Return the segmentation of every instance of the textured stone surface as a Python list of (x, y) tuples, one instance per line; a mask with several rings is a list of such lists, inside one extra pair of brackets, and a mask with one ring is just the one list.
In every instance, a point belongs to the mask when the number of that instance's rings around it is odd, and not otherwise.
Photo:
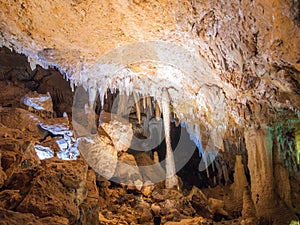
[[(276, 140), (271, 140), (264, 124), (271, 125), (299, 117), (300, 104), (299, 97), (300, 82), (299, 50), (300, 44), (299, 1), (264, 0), (226, 1), (198, 1), (144, 0), (74, 1), (17, 0), (0, 2), (0, 44), (24, 54), (29, 57), (31, 68), (25, 64), (24, 56), (18, 56), (14, 59), (9, 51), (1, 49), (7, 57), (0, 57), (0, 79), (9, 81), (0, 81), (2, 106), (19, 106), (19, 99), (29, 90), (33, 91), (37, 85), (33, 81), (40, 81), (39, 92), (49, 91), (54, 101), (60, 114), (69, 110), (64, 103), (71, 103), (72, 94), (68, 85), (57, 78), (58, 73), (42, 71), (39, 67), (35, 71), (36, 62), (44, 67), (55, 66), (70, 80), (71, 86), (82, 84), (91, 90), (99, 87), (100, 99), (104, 96), (107, 87), (125, 93), (134, 91), (159, 98), (162, 88), (167, 88), (171, 97), (172, 109), (179, 119), (196, 126), (189, 127), (189, 131), (199, 137), (198, 129), (202, 131), (205, 146), (210, 146), (209, 136), (217, 148), (222, 149), (224, 134), (237, 134), (226, 128), (245, 128), (245, 135), (250, 174), (252, 198), (258, 216), (269, 213), (268, 209), (274, 207), (273, 191), (277, 191), (279, 195), (288, 205), (293, 204), (295, 213), (299, 207), (298, 181), (294, 171), (298, 171), (292, 152), (294, 145)], [(14, 150), (26, 149), (28, 138), (42, 139), (47, 135), (39, 130), (34, 115), (22, 109), (0, 108), (0, 136), (8, 140), (1, 142), (2, 163), (3, 173), (0, 173), (0, 184), (12, 191), (2, 193), (1, 205), (10, 208), (18, 204), (20, 195), (25, 198), (28, 204), (21, 204), (24, 210), (29, 212), (28, 205), (34, 204), (25, 196), (29, 193), (38, 193), (37, 181), (59, 171), (52, 167), (43, 174), (38, 174), (37, 167), (46, 170), (36, 158), (30, 159), (32, 147), (27, 149), (28, 157)], [(102, 136), (100, 141), (86, 142), (86, 146), (93, 146), (85, 157), (93, 159), (91, 167), (111, 177), (117, 165), (117, 151), (108, 137)], [(169, 220), (182, 220), (185, 215), (193, 215), (192, 210), (185, 212), (179, 212), (184, 204), (173, 196), (158, 194), (154, 191), (151, 196), (160, 203), (165, 222)], [(122, 209), (113, 205), (107, 212), (101, 212), (109, 223), (118, 223), (115, 212), (126, 213), (133, 222), (138, 223), (138, 218), (130, 206)], [(72, 202), (63, 208), (72, 221), (77, 220), (85, 221), (79, 214), (79, 206)], [(121, 189), (111, 201), (117, 205), (123, 202), (117, 199), (124, 196), (124, 202), (130, 201)], [(36, 205), (37, 213), (45, 214), (51, 205)], [(277, 182), (291, 182), (281, 187), (273, 186), (273, 170), (278, 173), (275, 178)], [(74, 181), (73, 190), (81, 190), (74, 179), (65, 180), (67, 188)], [(194, 197), (194, 206), (204, 206), (200, 196)], [(276, 161), (277, 165), (272, 165), (273, 155), (278, 149), (280, 153)], [(238, 146), (244, 141), (235, 141), (237, 151), (246, 148)], [(89, 204), (96, 210), (98, 206), (91, 197)], [(117, 68), (108, 68), (107, 62), (117, 63)], [(287, 139), (290, 134), (286, 133), (277, 139)], [(59, 188), (62, 183), (54, 177), (54, 182)], [(76, 195), (76, 199), (84, 203), (84, 198)], [(89, 205), (83, 205), (80, 210), (87, 210)], [(144, 218), (150, 218), (146, 209)], [(34, 174), (36, 183), (31, 183)], [(67, 169), (72, 174), (76, 173), (71, 169)], [(166, 63), (167, 59), (172, 59), (171, 63)], [(293, 199), (290, 203), (289, 191)], [(190, 52), (195, 54), (196, 62)], [(243, 130), (238, 136), (243, 137)], [(244, 224), (251, 223), (245, 219)], [(32, 221), (37, 220), (29, 215)], [(41, 181), (44, 186), (47, 181)]]
[(27, 94), (26, 94), (22, 100), (23, 100), (23, 104), (32, 109), (44, 111), (49, 112), (53, 112), (53, 105), (51, 96), (49, 93), (42, 95), (44, 94), (39, 94), (35, 92)]
[(183, 219), (178, 222), (166, 222), (165, 225), (183, 225), (188, 224), (193, 225), (197, 225), (201, 224), (202, 225), (207, 225), (211, 223), (209, 222), (205, 219), (201, 217), (196, 217), (198, 218), (188, 219)]
[(23, 109), (19, 108), (0, 108), (0, 121), (1, 123), (9, 128), (20, 130), (22, 132), (26, 133), (30, 133), (31, 136), (35, 138), (39, 138), (41, 139), (45, 137), (47, 132), (43, 131), (39, 126), (39, 122), (43, 120), (42, 119), (37, 117), (37, 116)]
[(270, 213), (270, 210), (273, 206), (274, 197), (273, 182), (273, 174), (272, 157), (273, 159), (272, 150), (272, 141), (269, 128), (266, 126), (257, 129), (253, 127), (245, 132), (245, 138), (246, 144), (248, 151), (248, 166), (250, 171), (251, 181), (251, 187), (252, 199), (255, 206), (256, 212), (258, 216), (268, 213)]
[(113, 175), (117, 166), (117, 151), (114, 147), (111, 141), (107, 136), (102, 135), (100, 136), (96, 136), (93, 140), (89, 139), (82, 139), (79, 141), (78, 148), (80, 151), (83, 157), (88, 161), (90, 166), (95, 170), (95, 172), (104, 177), (108, 179), (112, 178)]
[(81, 163), (69, 161), (71, 162), (56, 161), (54, 160), (44, 168), (38, 172), (33, 180), (28, 194), (18, 207), (18, 211), (25, 212), (32, 212), (37, 216), (43, 217), (50, 216), (54, 214), (69, 218), (71, 222), (74, 222), (80, 218), (79, 210), (78, 206), (83, 202), (87, 195), (86, 182), (87, 165), (82, 162)]
[[(254, 122), (265, 122), (273, 119), (265, 115), (280, 112), (284, 109), (289, 109), (292, 114), (300, 110), (299, 99), (299, 50), (300, 42), (298, 2), (273, 0), (246, 1), (233, 3), (224, 1), (183, 1), (177, 2), (164, 0), (156, 1), (71, 1), (43, 1), (28, 0), (20, 2), (2, 2), (0, 6), (1, 14), (1, 28), (2, 44), (26, 54), (34, 67), (36, 62), (44, 66), (55, 65), (70, 78), (73, 83), (93, 87), (101, 87), (103, 94), (107, 87), (118, 88), (124, 91), (128, 89), (159, 96), (162, 87), (167, 87), (171, 93), (174, 108), (181, 119), (189, 123), (197, 122), (200, 117), (207, 127), (214, 133), (217, 127), (222, 135), (226, 126), (227, 121), (241, 125)], [(179, 68), (173, 69), (165, 65), (146, 64), (136, 59), (134, 54), (139, 54), (139, 47), (129, 47), (131, 52), (116, 52), (106, 55), (109, 59), (123, 59), (118, 62), (127, 68), (122, 72), (110, 75), (109, 79), (103, 75), (108, 71), (105, 67), (105, 56), (101, 62), (101, 56), (121, 46), (145, 41), (165, 41), (168, 55), (183, 61), (190, 54), (182, 54), (191, 50), (198, 58), (195, 73), (182, 73)], [(220, 93), (225, 95), (223, 100), (226, 104), (223, 114), (219, 114), (224, 120), (221, 124), (213, 116), (213, 109), (220, 104), (202, 101), (210, 95), (213, 84)], [(154, 54), (150, 53), (147, 43), (141, 50), (144, 55), (154, 55), (158, 61), (163, 61), (159, 52), (150, 47)], [(208, 91), (201, 92), (205, 84), (210, 87)], [(182, 51), (172, 47), (169, 43), (178, 45)], [(132, 59), (135, 65), (129, 65)], [(174, 89), (167, 85), (174, 85)]]
[(245, 186), (248, 186), (244, 170), (244, 166), (242, 162), (242, 158), (239, 154), (238, 156), (237, 154), (236, 159), (234, 171), (234, 182), (232, 186), (231, 187), (234, 193), (236, 200), (240, 201), (243, 199), (243, 195)]
[(132, 124), (128, 121), (120, 116), (114, 114), (103, 112), (102, 112), (100, 116), (99, 121), (101, 127), (109, 136), (111, 138), (114, 145), (117, 151), (127, 151), (131, 144), (132, 139), (133, 135)]
[(141, 189), (143, 185), (143, 180), (139, 171), (137, 164), (133, 155), (126, 153), (121, 153), (121, 154), (118, 158), (118, 162), (114, 175), (114, 181), (115, 181), (123, 185), (128, 186), (128, 189), (135, 189), (141, 190)]
[(51, 142), (57, 139), (50, 135), (57, 135), (64, 128), (68, 130), (68, 120), (66, 117), (60, 118), (43, 119), (36, 115), (36, 111), (33, 113), (21, 108), (16, 108), (12, 107), (3, 107), (0, 111), (0, 202), (0, 224), (76, 224), (99, 224), (98, 217), (99, 206), (98, 197), (99, 193), (96, 184), (96, 179), (95, 172), (89, 168), (88, 164), (81, 159), (70, 161), (64, 161), (55, 157), (47, 160), (40, 160), (35, 150), (35, 145), (47, 143), (52, 147)]
[(30, 213), (25, 213), (27, 214), (16, 212), (15, 212), (8, 210), (0, 209), (0, 224), (3, 225), (9, 224), (14, 225), (22, 224), (27, 225), (33, 224), (42, 225), (47, 225), (45, 224), (54, 225), (68, 225), (69, 223), (68, 219), (67, 218), (57, 217), (58, 216), (51, 217), (39, 218)]

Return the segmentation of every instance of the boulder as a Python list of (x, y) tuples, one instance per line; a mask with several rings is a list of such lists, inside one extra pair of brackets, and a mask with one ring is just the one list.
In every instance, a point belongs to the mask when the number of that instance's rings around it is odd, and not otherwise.
[(139, 212), (139, 216), (138, 220), (139, 224), (142, 224), (147, 222), (151, 222), (153, 220), (153, 216), (151, 212), (151, 209), (149, 204), (145, 202), (143, 202), (139, 203), (139, 204), (135, 206), (135, 210), (138, 212)]
[(228, 212), (225, 211), (224, 208), (225, 205), (223, 200), (221, 200), (213, 198), (209, 198), (208, 201), (208, 209), (212, 214), (216, 214), (216, 213), (220, 214), (224, 216), (228, 216)]
[(108, 113), (103, 111), (100, 116), (99, 120), (99, 124), (109, 136), (111, 139), (117, 151), (127, 151), (131, 144), (131, 141), (133, 137), (133, 133), (132, 124), (128, 121), (125, 119), (115, 114)]
[(111, 179), (115, 172), (117, 166), (118, 160), (117, 151), (113, 145), (112, 141), (107, 136), (101, 135), (95, 135), (90, 138), (80, 138), (78, 141), (78, 148), (81, 154), (84, 158), (87, 163), (94, 169), (97, 174), (102, 176), (107, 179)]
[[(32, 213), (39, 217), (46, 217), (56, 215), (70, 219), (70, 223), (74, 223), (80, 219), (80, 211), (79, 206), (84, 202), (87, 197), (87, 180), (86, 182), (88, 165), (81, 161), (63, 161), (55, 159), (49, 159), (45, 161), (45, 166), (40, 167), (32, 180), (30, 189), (28, 193), (17, 209), (19, 212), (28, 213)], [(23, 180), (19, 178), (18, 180)]]
[(121, 184), (126, 186), (129, 189), (134, 189), (141, 190), (142, 186), (143, 186), (142, 179), (142, 178), (139, 172), (139, 169), (135, 160), (134, 156), (125, 152), (123, 152), (118, 158), (118, 163), (115, 172), (113, 181)]
[(34, 110), (43, 111), (53, 113), (53, 105), (51, 96), (48, 91), (46, 94), (40, 94), (36, 92), (31, 92), (27, 94), (26, 94), (21, 101), (26, 106), (29, 111)]
[(41, 118), (31, 113), (26, 110), (19, 108), (0, 108), (0, 123), (9, 128), (15, 129), (20, 131), (24, 133), (26, 136), (30, 136), (31, 138), (44, 139), (47, 134), (47, 132), (42, 129), (41, 129), (39, 125), (42, 120)]

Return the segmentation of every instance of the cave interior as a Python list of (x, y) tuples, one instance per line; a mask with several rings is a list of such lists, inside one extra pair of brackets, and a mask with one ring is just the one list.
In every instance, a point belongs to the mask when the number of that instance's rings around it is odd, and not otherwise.
[(29, 224), (78, 225), (148, 224), (161, 225), (191, 224), (294, 225), (300, 224), (300, 7), (299, 1), (262, 0), (226, 1), (116, 0), (78, 0), (58, 1), (16, 0), (0, 2), (0, 224), (11, 225)]

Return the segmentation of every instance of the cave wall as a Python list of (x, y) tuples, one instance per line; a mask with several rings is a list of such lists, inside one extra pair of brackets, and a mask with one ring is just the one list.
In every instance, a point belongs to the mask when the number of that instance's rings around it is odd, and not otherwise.
[(297, 160), (298, 156), (297, 155), (298, 153), (296, 145), (296, 133), (298, 129), (297, 124), (299, 120), (292, 120), (288, 121), (274, 125), (272, 130), (273, 138), (273, 154), (274, 156), (273, 161), (275, 184), (275, 190), (278, 195), (291, 210), (298, 211), (299, 205), (299, 196), (297, 193), (299, 189), (297, 184), (299, 181), (298, 175), (299, 168), (299, 164)]

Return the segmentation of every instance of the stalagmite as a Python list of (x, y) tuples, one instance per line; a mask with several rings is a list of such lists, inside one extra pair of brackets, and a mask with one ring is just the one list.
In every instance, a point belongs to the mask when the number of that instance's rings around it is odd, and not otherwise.
[(243, 192), (242, 203), (243, 201), (242, 212), (242, 217), (244, 218), (241, 224), (258, 224), (258, 222), (256, 218), (255, 208), (251, 197), (251, 193), (249, 188), (250, 187), (246, 186), (242, 189), (244, 190)]
[(252, 199), (256, 208), (256, 212), (258, 216), (262, 216), (266, 215), (273, 206), (272, 204), (273, 200), (273, 192), (274, 188), (273, 183), (273, 168), (272, 163), (273, 159), (272, 152), (272, 138), (270, 134), (269, 128), (265, 125), (261, 125), (259, 129), (254, 127), (250, 127), (245, 133), (245, 139), (248, 155), (248, 167), (250, 172), (251, 182), (251, 187)]
[(178, 187), (178, 179), (176, 175), (174, 159), (173, 152), (171, 144), (170, 129), (170, 100), (168, 91), (165, 88), (161, 91), (163, 91), (162, 95), (162, 99), (161, 103), (163, 116), (164, 128), (165, 133), (166, 149), (166, 160), (165, 158), (166, 164), (166, 180), (165, 184), (166, 188), (171, 188)]
[(161, 113), (160, 108), (157, 101), (155, 101), (155, 116), (156, 120), (160, 120), (161, 118)]
[(139, 100), (139, 97), (137, 93), (135, 93), (133, 94), (136, 108), (136, 114), (138, 121), (139, 124), (141, 124), (141, 112)]
[(158, 153), (159, 152), (155, 151), (153, 153), (153, 159), (154, 163), (159, 163), (159, 158)]
[(233, 190), (234, 196), (236, 200), (242, 201), (243, 197), (243, 194), (246, 186), (248, 185), (244, 170), (244, 166), (242, 162), (242, 156), (240, 155), (236, 155), (236, 159), (234, 173), (234, 182), (231, 188)]

